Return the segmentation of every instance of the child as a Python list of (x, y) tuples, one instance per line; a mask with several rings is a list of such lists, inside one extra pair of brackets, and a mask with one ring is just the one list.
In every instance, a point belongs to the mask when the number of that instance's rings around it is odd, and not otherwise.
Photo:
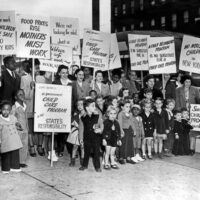
[(190, 153), (190, 141), (189, 134), (191, 129), (193, 129), (193, 128), (189, 123), (189, 113), (187, 109), (185, 108), (184, 108), (180, 111), (182, 111), (182, 123), (184, 131), (183, 138), (183, 147), (184, 155), (189, 155)]
[(129, 89), (125, 87), (123, 87), (119, 92), (119, 99), (123, 100), (127, 97), (129, 97)]
[(138, 104), (134, 104), (132, 110), (133, 117), (133, 121), (136, 133), (135, 131), (133, 139), (134, 154), (135, 156), (131, 158), (134, 162), (144, 161), (145, 160), (141, 158), (140, 154), (141, 148), (141, 144), (142, 140), (144, 137), (144, 129), (141, 116), (139, 116), (140, 110), (141, 112), (141, 108)]
[(20, 124), (21, 124), (22, 130), (20, 130), (18, 131), (21, 141), (24, 147), (19, 150), (20, 158), (20, 167), (24, 168), (27, 167), (26, 162), (27, 157), (28, 153), (28, 123), (27, 114), (26, 107), (27, 109), (25, 102), (24, 104), (25, 96), (24, 90), (20, 89), (21, 90), (18, 90), (15, 97), (16, 101), (12, 108), (12, 113), (17, 119)]
[(167, 121), (168, 119), (168, 129), (166, 130), (167, 136), (167, 138), (164, 143), (165, 156), (171, 156), (172, 150), (173, 149), (174, 137), (173, 129), (174, 121), (173, 111), (175, 107), (175, 100), (173, 99), (167, 99), (166, 102), (166, 109), (168, 116)]
[(144, 107), (144, 103), (148, 101), (148, 102), (152, 104), (152, 110), (153, 108), (153, 104), (154, 102), (152, 98), (153, 98), (153, 93), (152, 89), (148, 88), (144, 89), (144, 97), (141, 101), (140, 103), (142, 108)]
[(169, 130), (168, 123), (168, 116), (167, 111), (162, 109), (163, 104), (163, 100), (162, 99), (158, 97), (155, 101), (155, 108), (156, 108), (154, 112), (155, 126), (156, 131), (154, 135), (154, 147), (155, 155), (156, 157), (158, 152), (158, 158), (162, 159), (162, 153), (163, 145), (163, 141), (166, 140), (167, 136), (167, 130)]
[(104, 102), (105, 102), (102, 95), (97, 95), (96, 100), (96, 107), (98, 111), (100, 111), (101, 114), (104, 115)]
[[(73, 144), (72, 151), (72, 156), (71, 161), (69, 165), (72, 167), (75, 166), (76, 153), (77, 153), (78, 148), (80, 145), (78, 134), (79, 134), (78, 127), (79, 129), (79, 123), (80, 119), (84, 114), (85, 113), (83, 105), (84, 99), (79, 99), (77, 102), (77, 112), (75, 112), (73, 117), (72, 118), (72, 126), (71, 133), (68, 135), (67, 142)], [(84, 153), (83, 146), (81, 146), (80, 151), (81, 151), (80, 160), (81, 165), (82, 165)]]
[(129, 101), (125, 101), (122, 105), (122, 110), (119, 114), (118, 117), (119, 125), (120, 123), (121, 133), (122, 139), (121, 140), (122, 144), (120, 148), (119, 156), (120, 156), (119, 160), (120, 164), (125, 164), (126, 162), (131, 164), (135, 164), (136, 163), (132, 160), (131, 159), (133, 156), (133, 139), (134, 135), (136, 132), (133, 122), (133, 117), (131, 113), (130, 112), (131, 106), (130, 108), (130, 103)]
[(116, 96), (116, 98), (119, 94), (120, 89), (122, 88), (122, 84), (120, 82), (120, 74), (119, 70), (113, 70), (112, 73), (112, 79), (110, 87), (111, 93), (112, 96)]
[(95, 90), (91, 90), (89, 93), (89, 96), (93, 99), (95, 100), (97, 96), (97, 92)]
[(84, 103), (84, 107), (86, 112), (84, 116), (82, 116), (80, 121), (79, 124), (79, 130), (80, 144), (85, 146), (84, 147), (84, 156), (83, 163), (79, 170), (84, 170), (88, 168), (89, 156), (90, 158), (91, 151), (93, 151), (94, 157), (94, 165), (96, 172), (101, 172), (100, 163), (100, 152), (101, 138), (101, 134), (103, 130), (102, 116), (100, 114), (96, 114), (95, 111), (95, 103), (93, 99), (87, 99)]
[(121, 140), (120, 142), (121, 135), (120, 126), (117, 120), (116, 121), (117, 113), (117, 109), (112, 106), (110, 106), (107, 111), (108, 119), (107, 118), (104, 122), (103, 137), (103, 144), (105, 147), (105, 162), (104, 169), (110, 169), (109, 160), (110, 157), (111, 164), (111, 168), (116, 169), (120, 168), (116, 165), (115, 159), (115, 153), (117, 144), (119, 144), (120, 146)]
[(180, 110), (176, 110), (174, 113), (175, 118), (173, 131), (174, 133), (175, 139), (172, 152), (175, 156), (179, 155), (183, 155), (184, 154), (183, 147), (183, 137), (184, 131), (183, 124), (181, 120), (182, 119), (182, 115)]
[(139, 97), (139, 93), (134, 93), (132, 94), (133, 104), (139, 104), (140, 100)]
[(144, 138), (142, 142), (142, 150), (143, 154), (142, 158), (145, 159), (146, 159), (146, 146), (147, 144), (148, 158), (151, 159), (152, 159), (152, 148), (153, 136), (155, 133), (156, 132), (155, 127), (155, 122), (153, 114), (151, 111), (152, 107), (152, 104), (148, 101), (144, 102), (143, 112), (141, 114), (142, 119), (144, 128), (144, 132), (145, 134)]
[(18, 134), (17, 128), (18, 129), (22, 130), (21, 129), (20, 125), (15, 116), (11, 115), (10, 116), (12, 106), (10, 102), (6, 101), (3, 101), (1, 105), (0, 126), (0, 136), (1, 156), (1, 168), (3, 173), (8, 174), (10, 171), (15, 172), (19, 172), (21, 171), (20, 166), (19, 153), (19, 149), (22, 148), (22, 143)]

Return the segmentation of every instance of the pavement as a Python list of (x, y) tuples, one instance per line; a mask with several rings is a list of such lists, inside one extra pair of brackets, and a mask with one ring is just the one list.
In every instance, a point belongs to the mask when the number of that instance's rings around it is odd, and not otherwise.
[(200, 192), (199, 188), (200, 184), (200, 154), (196, 154), (193, 156), (188, 156), (166, 157), (161, 160), (159, 159), (149, 160), (133, 165), (131, 164), (119, 165), (120, 169), (118, 170), (104, 170), (100, 173), (97, 173), (92, 166), (92, 160), (90, 160), (90, 164), (88, 170), (82, 171), (77, 170), (80, 167), (78, 159), (75, 167), (69, 167), (69, 156), (66, 155), (58, 160), (53, 167), (50, 167), (50, 163), (47, 158), (38, 156), (35, 158), (29, 157), (27, 163), (29, 167), (25, 169), (20, 173), (0, 174), (0, 200), (105, 200), (152, 200), (200, 200)]

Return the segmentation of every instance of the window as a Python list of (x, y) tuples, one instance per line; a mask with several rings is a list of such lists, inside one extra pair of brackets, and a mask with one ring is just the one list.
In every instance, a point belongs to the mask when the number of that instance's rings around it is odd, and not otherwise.
[(188, 23), (189, 21), (189, 12), (188, 11), (184, 11), (184, 23)]
[(140, 0), (140, 10), (143, 10), (144, 8), (144, 0)]
[(131, 14), (134, 14), (134, 10), (135, 4), (134, 0), (132, 0), (131, 3)]
[(123, 26), (122, 29), (123, 32), (127, 31), (126, 30), (126, 26)]
[(151, 27), (154, 27), (155, 25), (155, 19), (152, 19), (151, 22)]
[(161, 16), (161, 27), (165, 27), (166, 23), (166, 20), (164, 15), (162, 18)]
[(114, 16), (118, 16), (118, 7), (114, 7)]
[(143, 22), (141, 20), (140, 24), (140, 28), (143, 28), (144, 26)]
[(177, 26), (177, 15), (176, 14), (172, 14), (172, 28), (176, 28)]
[(134, 30), (134, 24), (131, 24), (131, 30)]
[(126, 13), (126, 4), (122, 4), (122, 14), (125, 15)]

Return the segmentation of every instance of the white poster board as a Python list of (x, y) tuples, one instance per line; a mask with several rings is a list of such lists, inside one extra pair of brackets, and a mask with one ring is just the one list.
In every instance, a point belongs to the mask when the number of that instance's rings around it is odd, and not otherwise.
[(175, 50), (174, 37), (151, 37), (149, 38), (148, 39), (148, 53), (149, 69), (149, 73), (152, 74), (167, 74), (176, 73), (176, 63)]
[(11, 55), (16, 54), (16, 31), (15, 16), (15, 12), (13, 11), (0, 11), (0, 55)]
[(83, 40), (82, 60), (81, 66), (90, 67), (96, 69), (104, 70), (108, 70), (108, 66), (110, 50), (110, 35), (111, 34), (98, 31), (85, 29), (84, 31)]
[(50, 29), (49, 18), (45, 17), (35, 16), (31, 16), (18, 14), (16, 18), (17, 30), (17, 57), (35, 58), (44, 59), (50, 59)]
[(80, 56), (78, 55), (73, 55), (73, 60), (72, 65), (76, 65), (80, 68), (81, 67), (80, 63), (81, 61), (80, 60)]
[(111, 34), (111, 40), (110, 49), (109, 64), (109, 70), (113, 70), (114, 69), (123, 67), (121, 65), (121, 61), (119, 52), (118, 43), (117, 39), (116, 34)]
[(56, 17), (52, 17), (50, 18), (51, 22), (51, 31), (52, 43), (68, 46), (72, 48), (73, 50), (73, 54), (78, 55), (80, 55), (80, 47), (79, 28), (79, 20), (75, 18)]
[(190, 107), (190, 118), (191, 126), (192, 126), (194, 131), (200, 131), (200, 105), (198, 104), (191, 104)]
[(131, 70), (140, 71), (142, 71), (149, 70), (148, 61), (148, 38), (151, 36), (146, 35), (142, 35), (128, 34), (129, 52), (130, 54)]
[(184, 36), (183, 39), (181, 50), (179, 65), (179, 69), (184, 71), (196, 73), (200, 74), (200, 38), (193, 37), (189, 36)]
[(36, 83), (35, 94), (35, 105), (34, 126), (34, 131), (37, 132), (70, 132), (71, 130), (71, 96), (72, 91), (71, 86), (55, 85), (51, 84), (44, 84)]

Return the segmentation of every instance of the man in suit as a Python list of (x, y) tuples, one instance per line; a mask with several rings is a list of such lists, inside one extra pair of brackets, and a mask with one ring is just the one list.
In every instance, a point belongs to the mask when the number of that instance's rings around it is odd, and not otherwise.
[(16, 67), (16, 63), (14, 57), (12, 56), (8, 56), (3, 59), (5, 70), (2, 71), (1, 83), (0, 92), (0, 101), (5, 100), (7, 100), (10, 101), (13, 105), (15, 101), (15, 95), (18, 90), (20, 87), (20, 78), (15, 71)]

